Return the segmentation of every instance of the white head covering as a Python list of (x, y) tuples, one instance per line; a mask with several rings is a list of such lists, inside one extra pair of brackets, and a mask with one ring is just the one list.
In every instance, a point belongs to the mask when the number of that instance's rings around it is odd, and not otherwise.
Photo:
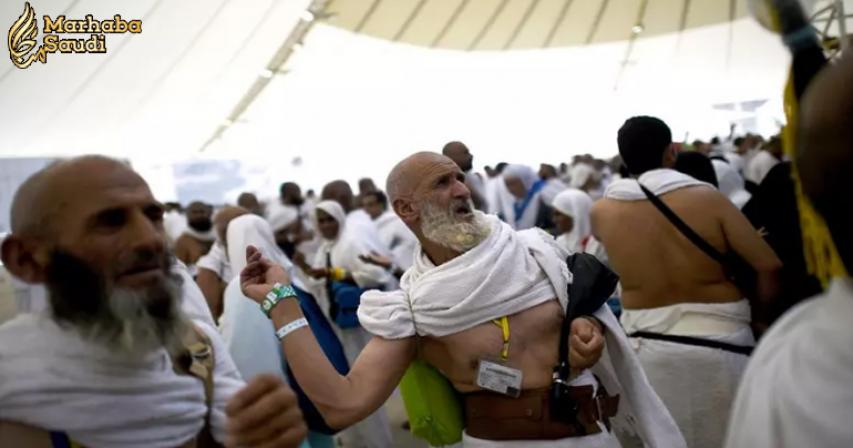
[(224, 310), (220, 322), (220, 330), (224, 340), (239, 371), (244, 378), (251, 378), (260, 373), (273, 373), (284, 379), (284, 368), (280, 346), (275, 334), (275, 328), (256, 303), (243, 295), (240, 286), (239, 274), (246, 265), (245, 254), (247, 245), (252, 245), (258, 248), (266, 258), (282, 265), (289, 273), (295, 286), (304, 289), (304, 285), (295, 275), (295, 269), (285, 254), (278, 248), (270, 225), (261, 217), (251, 214), (237, 217), (229, 223), (227, 233), (227, 250), (229, 260), (235, 275), (224, 292)]
[(580, 188), (584, 187), (591, 178), (597, 174), (594, 168), (588, 164), (584, 163), (579, 163), (571, 168), (571, 181), (569, 187), (581, 189)]
[(593, 202), (589, 195), (581, 190), (570, 188), (559, 193), (554, 199), (551, 207), (563, 214), (573, 218), (574, 224), (572, 231), (566, 235), (561, 235), (560, 242), (566, 245), (564, 247), (572, 252), (578, 252), (581, 242), (591, 234), (590, 212)]
[(515, 178), (519, 179), (524, 186), (526, 191), (529, 191), (539, 178), (535, 171), (531, 168), (525, 165), (515, 164), (511, 164), (505, 168), (502, 175), (504, 179)]
[(751, 194), (745, 190), (745, 182), (742, 176), (737, 172), (736, 168), (722, 160), (713, 159), (712, 162), (717, 178), (720, 192), (726, 196), (740, 209), (750, 200)]
[(335, 240), (340, 239), (345, 229), (347, 219), (345, 211), (339, 203), (335, 201), (327, 200), (326, 201), (322, 201), (316, 205), (313, 217), (314, 223), (316, 228), (320, 228), (319, 227), (316, 211), (321, 210), (328, 214), (338, 222), (339, 228), (338, 234)]
[(293, 264), (277, 245), (270, 225), (261, 217), (250, 214), (237, 217), (229, 223), (227, 233), (227, 248), (228, 258), (234, 273), (238, 276), (246, 265), (245, 253), (247, 245), (252, 245), (259, 249), (264, 256), (281, 265), (290, 273), (293, 279)]
[[(514, 205), (523, 201), (511, 193), (505, 187), (500, 191), (503, 196), (501, 202), (501, 213), (506, 221), (514, 228), (518, 230), (531, 228), (535, 226), (539, 213), (542, 191), (538, 191), (531, 199), (521, 216), (516, 216)], [(533, 169), (524, 165), (513, 164), (507, 166), (503, 172), (502, 177), (503, 180), (514, 178), (521, 181), (528, 194), (539, 179), (539, 178)]]
[[(367, 239), (358, 232), (359, 227), (346, 228), (347, 216), (340, 204), (334, 201), (322, 201), (316, 205), (316, 210), (323, 210), (339, 223), (339, 231), (335, 239), (331, 240), (323, 238), (314, 260), (313, 267), (326, 267), (327, 257), (333, 266), (343, 268), (350, 272), (356, 283), (361, 287), (384, 286), (390, 279), (390, 274), (381, 267), (366, 263), (359, 259), (359, 255), (371, 253), (366, 243)], [(315, 211), (314, 215), (315, 225), (317, 220)], [(323, 295), (322, 291), (317, 294)]]
[(268, 221), (273, 232), (277, 232), (290, 225), (299, 218), (299, 212), (295, 207), (287, 206), (282, 206), (274, 209), (268, 217)]

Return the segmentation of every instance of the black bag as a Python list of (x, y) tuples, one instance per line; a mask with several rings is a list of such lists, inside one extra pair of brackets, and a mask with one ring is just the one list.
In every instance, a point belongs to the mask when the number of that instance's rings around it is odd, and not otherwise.
[(658, 197), (640, 183), (640, 187), (650, 201), (680, 232), (698, 248), (721, 265), (728, 280), (734, 284), (743, 295), (749, 299), (758, 300), (757, 288), (757, 274), (754, 268), (740, 255), (733, 251), (722, 254), (693, 230)]
[(559, 344), (558, 363), (554, 368), (549, 402), (551, 415), (554, 419), (565, 422), (573, 422), (576, 416), (577, 408), (570, 395), (568, 379), (570, 375), (569, 353), (568, 340), (572, 321), (579, 316), (590, 315), (596, 312), (611, 296), (620, 278), (616, 274), (594, 256), (586, 253), (576, 253), (566, 258), (567, 265), (573, 276), (573, 282), (568, 286), (569, 301), (566, 311), (566, 315), (562, 325)]

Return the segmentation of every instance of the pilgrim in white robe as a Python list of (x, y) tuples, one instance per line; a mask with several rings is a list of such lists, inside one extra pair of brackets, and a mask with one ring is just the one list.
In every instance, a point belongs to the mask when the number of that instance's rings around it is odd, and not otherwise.
[(548, 205), (542, 203), (542, 187), (544, 186), (533, 169), (527, 166), (513, 164), (507, 166), (503, 172), (503, 179), (518, 179), (522, 184), (526, 192), (526, 196), (520, 199), (514, 196), (505, 188), (501, 202), (502, 206), (501, 215), (510, 226), (517, 230), (529, 229), (536, 226), (540, 217), (541, 208)]
[[(645, 338), (631, 338), (631, 343), (652, 385), (675, 419), (690, 448), (716, 448), (722, 445), (731, 407), (739, 381), (748, 360), (746, 355), (718, 349)], [(751, 348), (755, 343), (750, 326), (751, 317), (749, 305), (746, 300), (727, 303), (685, 303), (651, 309), (623, 309), (621, 320), (627, 334), (642, 331), (670, 335), (690, 336)], [(639, 188), (640, 183), (657, 195), (689, 187), (714, 187), (684, 174), (668, 169), (657, 169), (643, 174), (637, 180), (625, 179), (612, 183), (604, 195), (611, 200), (638, 201), (648, 199)]]
[[(388, 339), (399, 339), (413, 336), (440, 337), (459, 332), (504, 316), (514, 314), (556, 298), (565, 310), (569, 300), (567, 288), (572, 276), (565, 262), (566, 252), (559, 247), (551, 236), (538, 229), (517, 232), (491, 215), (482, 215), (490, 227), (490, 235), (476, 247), (445, 263), (435, 267), (420, 248), (413, 265), (402, 277), (400, 290), (388, 292), (370, 291), (362, 296), (359, 318), (365, 328), (375, 335)], [(618, 432), (640, 437), (651, 448), (685, 447), (684, 441), (674, 421), (649, 384), (618, 322), (605, 304), (594, 314), (605, 326), (606, 349), (602, 359), (591, 370), (611, 394), (621, 394), (620, 409), (612, 423)], [(464, 446), (605, 447), (618, 447), (621, 443), (610, 433), (604, 432), (590, 436), (551, 441), (510, 441), (502, 442), (478, 440), (465, 435)], [(592, 375), (581, 374), (575, 381), (576, 385), (591, 384)]]
[(405, 270), (412, 266), (415, 249), (418, 243), (417, 238), (414, 234), (394, 212), (386, 211), (375, 220), (376, 225), (383, 243), (390, 249), (394, 263), (400, 268)]
[(738, 209), (742, 209), (745, 204), (750, 200), (751, 194), (745, 190), (745, 182), (743, 178), (731, 164), (718, 159), (711, 160), (717, 179), (720, 192), (731, 200)]
[[(332, 267), (345, 269), (350, 274), (357, 285), (362, 288), (384, 288), (388, 283), (393, 281), (389, 273), (380, 267), (361, 261), (359, 255), (369, 254), (371, 250), (363, 233), (366, 228), (358, 214), (354, 219), (352, 213), (347, 217), (340, 205), (333, 201), (322, 201), (316, 205), (315, 212), (321, 210), (328, 214), (338, 222), (339, 228), (337, 237), (333, 240), (323, 240), (312, 263), (313, 268), (326, 268), (328, 260)], [(354, 425), (341, 434), (346, 446), (377, 448), (389, 447), (393, 444), (388, 417), (383, 406), (366, 419)], [(343, 329), (336, 325), (332, 316), (328, 315), (332, 298), (328, 295), (325, 279), (310, 279), (307, 285), (330, 320), (340, 340), (349, 364), (353, 365), (356, 359), (372, 337), (361, 326)], [(350, 225), (352, 219), (356, 223), (354, 227)], [(375, 230), (375, 226), (371, 220), (370, 225)]]
[(766, 150), (761, 150), (754, 156), (747, 166), (744, 175), (746, 179), (758, 185), (760, 185), (764, 178), (775, 165), (782, 162)]
[[(204, 425), (208, 410), (202, 381), (196, 377), (176, 374), (165, 347), (143, 354), (123, 355), (86, 340), (73, 328), (58, 325), (48, 311), (23, 314), (0, 326), (0, 421), (17, 422), (38, 428), (65, 432), (73, 441), (87, 446), (132, 448), (180, 446), (198, 435)], [(213, 399), (210, 415), (211, 433), (217, 441), (224, 442), (226, 417), (224, 409), (227, 402), (244, 384), (214, 326), (204, 298), (181, 263), (173, 268), (183, 279), (181, 303), (184, 313), (210, 339), (215, 357)]]
[[(242, 215), (229, 223), (227, 234), (229, 260), (236, 274), (227, 285), (224, 295), (224, 310), (220, 322), (220, 330), (226, 345), (242, 377), (249, 380), (260, 374), (273, 374), (287, 382), (285, 358), (273, 322), (261, 310), (257, 303), (243, 294), (240, 287), (239, 274), (246, 266), (245, 254), (247, 246), (252, 245), (259, 249), (264, 256), (285, 268), (291, 276), (293, 285), (304, 290), (305, 286), (296, 274), (297, 269), (277, 246), (270, 225), (263, 219), (255, 215)], [(319, 446), (332, 444), (332, 437), (311, 431), (308, 437)], [(303, 448), (311, 447), (310, 443), (304, 442)]]
[(853, 446), (853, 353), (850, 348), (853, 343), (853, 326), (849, 323), (853, 312), (853, 285), (850, 278), (836, 278), (825, 293), (802, 303), (787, 312), (764, 336), (749, 362), (740, 386), (732, 413), (725, 446), (729, 448), (748, 447), (753, 448), (846, 447)]

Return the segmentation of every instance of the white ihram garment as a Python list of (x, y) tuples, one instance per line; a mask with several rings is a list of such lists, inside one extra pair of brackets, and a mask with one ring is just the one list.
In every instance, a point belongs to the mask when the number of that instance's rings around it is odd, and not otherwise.
[[(565, 309), (569, 300), (567, 288), (572, 276), (565, 263), (566, 252), (558, 247), (552, 237), (538, 229), (516, 232), (493, 216), (483, 215), (491, 229), (490, 235), (475, 248), (439, 266), (434, 266), (419, 248), (414, 264), (401, 279), (401, 290), (390, 292), (369, 291), (362, 296), (359, 318), (363, 326), (374, 335), (389, 339), (399, 339), (416, 335), (438, 337), (460, 332), (500, 317), (515, 314), (556, 298)], [(607, 306), (603, 306), (594, 314), (606, 328), (606, 353), (591, 371), (599, 377), (609, 393), (622, 395), (618, 416), (612, 421), (619, 430), (637, 433), (650, 447), (685, 447), (683, 439), (670, 415), (647, 381), (622, 329)], [(605, 440), (592, 435), (590, 440)]]

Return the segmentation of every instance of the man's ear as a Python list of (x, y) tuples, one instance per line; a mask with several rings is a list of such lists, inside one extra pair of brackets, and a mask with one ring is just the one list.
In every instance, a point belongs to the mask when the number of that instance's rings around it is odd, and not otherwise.
[(667, 148), (664, 153), (663, 164), (662, 164), (664, 168), (670, 168), (674, 167), (678, 155), (678, 151), (677, 147), (675, 143), (671, 143)]
[(48, 258), (46, 253), (42, 253), (45, 249), (39, 249), (34, 242), (13, 235), (9, 235), (2, 243), (0, 247), (0, 256), (6, 269), (13, 275), (26, 283), (35, 284), (45, 283), (46, 278), (46, 274)]
[(393, 211), (407, 224), (414, 224), (416, 221), (419, 215), (418, 211), (414, 208), (413, 201), (401, 198), (397, 198), (392, 203)]

